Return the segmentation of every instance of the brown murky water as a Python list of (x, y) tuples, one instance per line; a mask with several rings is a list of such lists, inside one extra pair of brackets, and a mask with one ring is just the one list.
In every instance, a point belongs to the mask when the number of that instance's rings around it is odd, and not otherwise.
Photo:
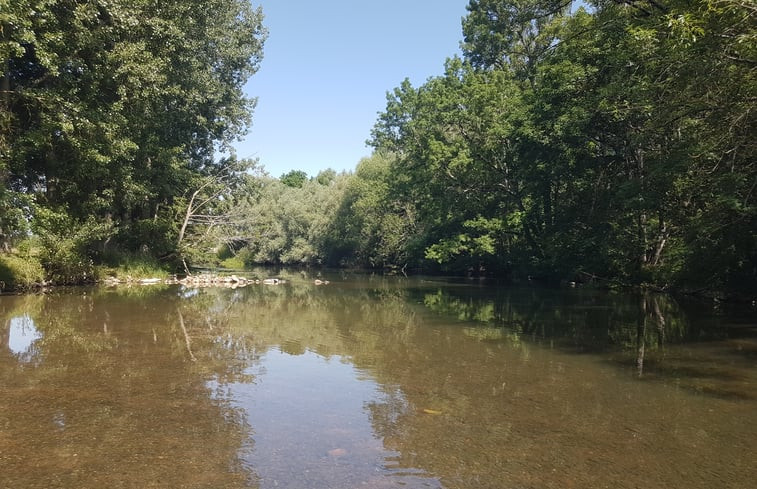
[(314, 286), (311, 278), (296, 274), (285, 285), (196, 290), (163, 286), (59, 290), (48, 295), (0, 296), (0, 487), (7, 488), (470, 488), (753, 488), (757, 481), (757, 311), (681, 303), (665, 296), (634, 296), (577, 289), (563, 290), (490, 286), (434, 280), (333, 276), (328, 286)]

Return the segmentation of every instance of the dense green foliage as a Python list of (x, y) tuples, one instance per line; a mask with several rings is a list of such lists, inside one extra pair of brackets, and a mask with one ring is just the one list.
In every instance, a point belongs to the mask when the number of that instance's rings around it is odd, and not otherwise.
[(514, 1), (471, 1), (463, 25), (465, 58), (448, 60), (445, 73), (416, 88), (405, 82), (388, 97), (387, 109), (380, 117), (373, 134), (373, 146), (398, 156), (391, 172), (396, 179), (394, 196), (417, 205), (419, 239), (425, 243), (425, 257), (447, 266), (481, 266), (506, 272), (580, 278), (602, 276), (630, 283), (653, 283), (660, 286), (756, 287), (757, 281), (757, 226), (755, 149), (757, 80), (757, 10), (749, 3), (728, 0), (676, 1), (597, 1), (590, 10), (568, 11), (571, 2), (530, 0)]
[(0, 60), (3, 70), (0, 110), (0, 241), (6, 250), (32, 236), (47, 276), (64, 283), (97, 272), (96, 264), (115, 249), (197, 265), (299, 264), (404, 268), (574, 280), (608, 280), (661, 287), (725, 289), (754, 292), (757, 285), (757, 216), (756, 195), (757, 7), (738, 0), (595, 0), (471, 0), (462, 25), (464, 57), (447, 59), (443, 73), (416, 87), (407, 80), (391, 92), (369, 140), (376, 151), (348, 175), (326, 170), (311, 178), (298, 169), (272, 179), (253, 162), (214, 157), (245, 130), (254, 101), (244, 98), (240, 86), (259, 64), (264, 33), (260, 13), (239, 0), (214, 0), (199, 7), (177, 0), (166, 4), (56, 0), (0, 1)]
[(307, 180), (307, 173), (301, 170), (294, 170), (282, 175), (280, 179), (281, 183), (282, 183), (290, 187), (301, 188)]
[(250, 200), (244, 213), (247, 217), (240, 235), (245, 246), (240, 250), (243, 261), (247, 264), (259, 263), (272, 264), (298, 264), (317, 265), (323, 263), (324, 240), (331, 216), (335, 213), (342, 194), (345, 177), (334, 180), (324, 178), (322, 173), (318, 179), (304, 179), (297, 185), (266, 177), (261, 178), (256, 198)]
[(211, 0), (200, 4), (183, 0), (166, 1), (0, 0), (0, 241), (6, 250), (27, 238), (30, 231), (41, 240), (42, 260), (51, 278), (64, 282), (82, 279), (90, 265), (106, 248), (139, 251), (166, 258), (176, 255), (187, 197), (230, 164), (215, 157), (246, 130), (255, 101), (244, 96), (241, 86), (258, 68), (265, 36), (261, 13), (244, 0)]

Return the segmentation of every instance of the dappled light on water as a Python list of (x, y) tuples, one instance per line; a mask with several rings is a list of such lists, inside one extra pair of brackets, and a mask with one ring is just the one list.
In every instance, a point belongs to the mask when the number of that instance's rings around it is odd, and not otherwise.
[(757, 449), (757, 336), (753, 310), (682, 303), (665, 296), (612, 294), (599, 291), (499, 287), (421, 279), (366, 277), (343, 274), (329, 277), (329, 286), (315, 286), (312, 278), (293, 275), (285, 284), (235, 289), (187, 289), (180, 287), (62, 290), (46, 296), (0, 297), (0, 487), (231, 487), (385, 488), (620, 487), (750, 488), (757, 475), (750, 453)]

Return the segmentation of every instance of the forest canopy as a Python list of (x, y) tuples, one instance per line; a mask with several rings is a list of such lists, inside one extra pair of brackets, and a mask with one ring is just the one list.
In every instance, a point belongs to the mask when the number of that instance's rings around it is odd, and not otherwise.
[(651, 285), (663, 289), (757, 291), (757, 181), (755, 105), (757, 101), (757, 6), (741, 0), (601, 0), (585, 2), (562, 0), (470, 0), (462, 25), (462, 57), (447, 58), (442, 73), (415, 87), (407, 79), (390, 92), (369, 139), (375, 153), (358, 164), (354, 172), (338, 174), (329, 168), (310, 178), (300, 170), (273, 178), (254, 162), (219, 156), (247, 129), (254, 104), (240, 89), (260, 63), (265, 35), (261, 12), (238, 0), (213, 0), (199, 5), (184, 1), (163, 2), (0, 0), (0, 64), (3, 73), (0, 103), (0, 238), (7, 252), (39, 256), (45, 276), (76, 279), (89, 264), (105, 260), (113, 250), (156, 257), (166, 264), (245, 266), (253, 263), (350, 266)]
[(535, 0), (501, 1), (471, 1), (463, 25), (463, 59), (448, 59), (445, 73), (415, 88), (406, 81), (392, 92), (373, 132), (372, 145), (397, 156), (391, 171), (396, 181), (393, 195), (413, 204), (418, 220), (415, 240), (424, 257), (450, 267), (470, 267), (581, 279), (598, 277), (668, 287), (755, 289), (757, 282), (755, 108), (757, 97), (757, 9), (752, 3), (733, 0), (668, 1), (596, 1), (582, 7), (578, 2)]
[(266, 35), (261, 9), (253, 9), (247, 0), (170, 1), (135, 0), (0, 0), (0, 244), (5, 250), (22, 245), (35, 249), (49, 277), (58, 282), (78, 281), (92, 272), (91, 265), (108, 251), (143, 252), (170, 262), (182, 253), (178, 235), (188, 198), (211, 179), (230, 183), (247, 169), (233, 157), (218, 158), (217, 154), (230, 154), (230, 143), (245, 133), (256, 101), (243, 95), (242, 86), (258, 68)]

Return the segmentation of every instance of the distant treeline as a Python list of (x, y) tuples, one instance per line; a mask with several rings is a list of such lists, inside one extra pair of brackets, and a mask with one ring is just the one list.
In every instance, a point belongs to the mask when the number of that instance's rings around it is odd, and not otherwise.
[[(38, 20), (19, 7), (32, 29), (5, 58), (2, 137), (4, 187), (0, 205), (24, 211), (2, 213), (4, 239), (15, 247), (29, 237), (28, 222), (45, 249), (56, 227), (75, 230), (52, 236), (80, 237), (79, 253), (97, 262), (110, 249), (147, 253), (177, 263), (237, 266), (254, 263), (359, 266), (559, 279), (593, 280), (671, 288), (757, 292), (757, 7), (741, 0), (608, 0), (588, 2), (557, 0), (470, 1), (462, 25), (463, 57), (446, 60), (444, 73), (415, 88), (407, 80), (389, 94), (369, 141), (376, 151), (346, 175), (327, 170), (312, 178), (297, 170), (273, 179), (249, 161), (213, 160), (213, 146), (236, 134), (246, 114), (237, 83), (256, 68), (263, 34), (258, 12), (216, 20), (217, 13), (243, 8), (232, 1), (218, 1), (192, 15), (207, 13), (206, 26), (248, 20), (252, 25), (223, 56), (239, 53), (239, 58), (212, 58), (219, 44), (181, 33), (194, 27), (174, 12), (177, 29), (142, 21), (126, 32), (111, 25), (129, 25), (126, 11), (100, 19), (89, 35), (92, 17), (71, 15), (66, 25), (82, 36), (81, 42), (54, 43), (34, 29)], [(176, 46), (150, 37), (157, 27), (182, 39)], [(194, 79), (181, 70), (197, 70), (197, 86), (183, 87)], [(28, 48), (42, 38), (45, 49)], [(45, 30), (64, 23), (38, 23)], [(58, 110), (80, 102), (80, 110)], [(98, 3), (74, 3), (80, 10)]]

